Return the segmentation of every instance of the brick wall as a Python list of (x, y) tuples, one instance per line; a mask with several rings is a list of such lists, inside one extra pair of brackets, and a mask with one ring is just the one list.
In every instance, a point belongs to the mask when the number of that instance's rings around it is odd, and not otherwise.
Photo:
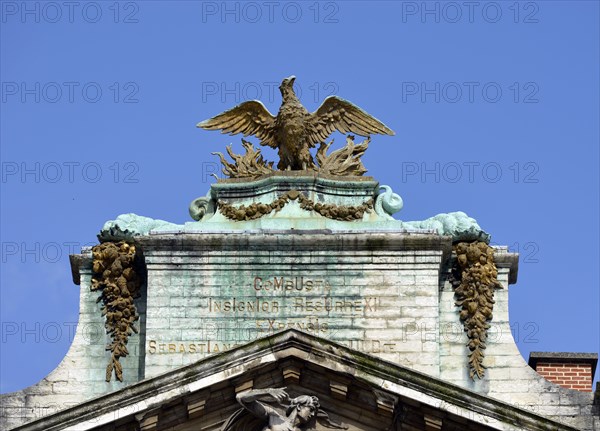
[(565, 388), (576, 390), (583, 392), (592, 392), (592, 388), (598, 355), (594, 353), (547, 352), (530, 352), (529, 365), (539, 374), (549, 381)]
[(536, 371), (546, 379), (565, 388), (588, 392), (592, 392), (592, 368), (590, 364), (576, 363), (562, 363), (538, 362)]

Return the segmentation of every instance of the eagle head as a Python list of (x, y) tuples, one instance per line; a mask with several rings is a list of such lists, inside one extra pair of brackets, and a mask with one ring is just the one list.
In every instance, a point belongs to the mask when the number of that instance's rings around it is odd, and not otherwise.
[(289, 77), (284, 79), (279, 87), (282, 96), (291, 91), (293, 94), (293, 85), (296, 78), (296, 77), (292, 75), (292, 76)]

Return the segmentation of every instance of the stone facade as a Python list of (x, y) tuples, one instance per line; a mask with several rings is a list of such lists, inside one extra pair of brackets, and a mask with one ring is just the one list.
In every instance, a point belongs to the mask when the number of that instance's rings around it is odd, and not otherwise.
[[(18, 431), (57, 431), (61, 430), (96, 431), (223, 431), (223, 423), (252, 418), (235, 399), (249, 390), (284, 387), (290, 398), (305, 394), (319, 399), (321, 412), (348, 431), (495, 431), (572, 431), (576, 429), (504, 402), (487, 397), (427, 375), (348, 348), (328, 340), (290, 329), (217, 355), (210, 355), (204, 359), (128, 386), (123, 389), (86, 402), (19, 427)], [(228, 427), (227, 431), (260, 431), (265, 428), (260, 422), (240, 427)], [(332, 428), (318, 419), (315, 426), (298, 428), (322, 431)], [(269, 407), (285, 411), (285, 405), (271, 402)]]
[(150, 234), (135, 238), (136, 245), (143, 250), (147, 271), (147, 285), (136, 305), (140, 316), (140, 335), (131, 335), (128, 345), (130, 355), (122, 359), (124, 381), (105, 382), (105, 368), (111, 355), (104, 348), (111, 341), (105, 334), (97, 292), (91, 292), (91, 253), (87, 249), (77, 261), (81, 287), (80, 319), (74, 342), (62, 363), (40, 383), (24, 390), (2, 397), (2, 429), (7, 429), (125, 387), (286, 329), (300, 330), (446, 382), (582, 430), (600, 429), (599, 416), (593, 414), (592, 394), (569, 390), (547, 381), (533, 370), (521, 356), (511, 334), (508, 313), (509, 285), (516, 282), (518, 256), (496, 247), (495, 258), (502, 288), (495, 291), (495, 307), (484, 362), (487, 369), (483, 380), (471, 379), (468, 375), (466, 337), (460, 320), (450, 279), (452, 237), (432, 233), (398, 231), (376, 232), (290, 231), (275, 231)]
[[(106, 382), (106, 365), (111, 355), (104, 349), (111, 339), (106, 335), (104, 319), (101, 313), (101, 305), (97, 303), (98, 293), (90, 290), (92, 274), (91, 261), (91, 254), (88, 249), (78, 261), (80, 274), (80, 293), (79, 320), (73, 341), (64, 359), (51, 373), (38, 383), (21, 391), (3, 395), (0, 399), (2, 407), (0, 411), (1, 416), (0, 429), (11, 429), (16, 426), (34, 419), (46, 416), (78, 404), (85, 400), (118, 390), (125, 386), (143, 379), (144, 375), (144, 362), (143, 331), (130, 337), (128, 348), (130, 355), (121, 361), (124, 369), (124, 382), (113, 381)], [(142, 321), (145, 321), (145, 297), (136, 300)]]
[(290, 328), (338, 341), (350, 347), (437, 376), (439, 372), (439, 353), (437, 337), (423, 340), (423, 331), (438, 332), (439, 270), (450, 249), (440, 236), (424, 234), (371, 233), (355, 234), (314, 234), (308, 235), (295, 234), (215, 235), (182, 235), (175, 244), (167, 236), (140, 239), (148, 266), (149, 282), (146, 335), (146, 376), (153, 376), (204, 357), (208, 353), (215, 353)]
[(547, 362), (542, 362), (537, 365), (536, 371), (549, 381), (557, 384), (565, 388), (588, 392), (592, 392), (592, 379), (590, 378), (592, 374), (591, 365), (587, 364), (568, 363), (560, 364), (555, 364)]

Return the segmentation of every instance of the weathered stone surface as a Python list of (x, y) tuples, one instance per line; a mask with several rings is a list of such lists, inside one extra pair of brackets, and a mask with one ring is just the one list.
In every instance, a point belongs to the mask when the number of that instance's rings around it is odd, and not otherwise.
[[(418, 325), (435, 329), (437, 320), (438, 286), (440, 265), (450, 249), (450, 238), (427, 234), (321, 234), (303, 235), (262, 233), (250, 235), (245, 234), (180, 235), (175, 245), (162, 235), (150, 236), (141, 241), (148, 267), (150, 285), (170, 286), (166, 289), (148, 291), (148, 307), (146, 376), (156, 375), (169, 369), (173, 356), (181, 356), (185, 364), (285, 329), (293, 328), (341, 342), (349, 347), (370, 353), (395, 362), (405, 361), (418, 370), (431, 371), (438, 366), (436, 343), (423, 347), (420, 331), (414, 329), (415, 317), (402, 311), (430, 307), (432, 312), (420, 314)], [(418, 277), (421, 290), (413, 293), (413, 276)], [(181, 339), (166, 335), (170, 330), (180, 330)], [(165, 308), (164, 304), (174, 300), (182, 306)], [(417, 353), (412, 358), (406, 351)]]
[(372, 177), (338, 177), (307, 171), (276, 172), (254, 181), (241, 178), (222, 180), (212, 185), (207, 195), (196, 199), (190, 205), (190, 214), (195, 221), (180, 225), (131, 214), (120, 215), (116, 220), (107, 222), (98, 236), (103, 241), (128, 240), (151, 233), (218, 233), (268, 230), (285, 232), (293, 229), (309, 234), (319, 231), (346, 232), (399, 231), (429, 233), (452, 236), (453, 241), (489, 241), (490, 235), (482, 230), (474, 219), (461, 212), (437, 215), (426, 220), (405, 222), (393, 219), (392, 215), (403, 207), (402, 198), (387, 186), (380, 186)]
[[(152, 429), (188, 431), (220, 431), (228, 418), (239, 418), (239, 404), (234, 400), (250, 390), (287, 386), (286, 391), (293, 397), (304, 394), (318, 397), (320, 405), (334, 422), (343, 423), (349, 431), (410, 430), (435, 429), (430, 427), (442, 424), (443, 429), (483, 431), (491, 430), (520, 431), (525, 429), (534, 431), (557, 430), (572, 431), (576, 429), (548, 419), (532, 411), (484, 396), (444, 381), (345, 347), (327, 340), (291, 330), (255, 341), (239, 349), (208, 357), (189, 366), (174, 370), (132, 385), (127, 388), (70, 408), (22, 427), (22, 431), (57, 431), (62, 429), (108, 431), (119, 429)], [(317, 426), (316, 430), (331, 429), (330, 426)]]
[(487, 367), (485, 378), (474, 382), (469, 378), (466, 350), (467, 337), (459, 317), (449, 276), (452, 238), (432, 233), (398, 231), (376, 232), (371, 231), (351, 232), (263, 230), (246, 232), (231, 230), (227, 233), (217, 232), (142, 235), (135, 237), (136, 246), (143, 249), (148, 272), (147, 290), (136, 305), (140, 316), (140, 335), (132, 334), (127, 345), (130, 355), (122, 359), (124, 382), (105, 382), (105, 365), (111, 356), (104, 348), (109, 342), (95, 292), (91, 292), (91, 254), (88, 248), (76, 261), (81, 280), (80, 320), (72, 347), (58, 368), (37, 385), (2, 397), (1, 429), (7, 429), (172, 370), (249, 342), (261, 343), (260, 338), (291, 326), (340, 343), (345, 346), (407, 367), (514, 406), (584, 430), (593, 430), (592, 395), (563, 389), (547, 381), (532, 370), (521, 356), (512, 337), (508, 313), (508, 285), (516, 281), (517, 257), (503, 248), (495, 248), (495, 260), (502, 289), (496, 291), (494, 311), (483, 365)]
[(131, 213), (119, 215), (116, 220), (110, 220), (105, 223), (98, 236), (100, 241), (114, 241), (129, 240), (136, 236), (146, 235), (152, 230), (161, 228), (166, 229), (176, 229), (177, 225), (172, 223), (138, 215)]

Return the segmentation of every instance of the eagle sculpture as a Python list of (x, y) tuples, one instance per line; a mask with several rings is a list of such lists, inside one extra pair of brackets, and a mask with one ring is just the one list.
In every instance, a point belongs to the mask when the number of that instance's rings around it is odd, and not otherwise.
[(279, 170), (298, 170), (315, 169), (315, 164), (309, 150), (317, 144), (324, 142), (327, 137), (336, 130), (342, 133), (352, 133), (362, 136), (377, 134), (394, 135), (394, 132), (381, 122), (350, 102), (335, 96), (328, 96), (314, 113), (309, 113), (295, 94), (293, 87), (295, 76), (284, 79), (279, 87), (282, 97), (282, 102), (277, 116), (273, 116), (261, 102), (256, 100), (244, 102), (212, 118), (198, 123), (197, 127), (209, 130), (219, 130), (230, 135), (241, 133), (245, 136), (252, 135), (257, 137), (262, 145), (278, 149), (280, 159), (277, 166)]

